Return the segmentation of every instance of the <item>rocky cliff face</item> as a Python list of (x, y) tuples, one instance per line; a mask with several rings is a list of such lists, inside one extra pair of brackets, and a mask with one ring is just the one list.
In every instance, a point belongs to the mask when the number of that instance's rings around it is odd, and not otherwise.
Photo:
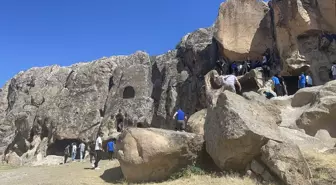
[[(273, 53), (274, 61), (273, 70), (280, 70), (287, 76), (296, 75), (304, 71), (311, 71), (315, 84), (320, 85), (328, 81), (328, 71), (331, 65), (336, 59), (336, 38), (332, 38), (336, 31), (335, 7), (332, 0), (319, 1), (315, 0), (274, 0), (267, 4), (258, 0), (229, 0), (221, 4), (218, 16), (214, 26), (209, 28), (202, 28), (184, 36), (175, 49), (158, 56), (151, 56), (143, 52), (137, 52), (129, 56), (115, 56), (101, 59), (87, 63), (80, 63), (67, 67), (54, 66), (39, 68), (34, 68), (16, 75), (0, 90), (0, 155), (12, 154), (22, 158), (29, 154), (28, 161), (38, 154), (43, 156), (63, 151), (64, 142), (71, 141), (83, 141), (87, 142), (95, 138), (98, 130), (104, 131), (106, 137), (112, 136), (116, 131), (116, 123), (115, 116), (120, 108), (127, 116), (127, 126), (132, 127), (138, 126), (171, 129), (175, 127), (172, 117), (175, 110), (180, 107), (189, 115), (208, 107), (214, 106), (218, 96), (223, 89), (213, 88), (210, 94), (205, 93), (206, 86), (214, 85), (212, 78), (217, 75), (214, 71), (204, 79), (205, 75), (215, 67), (215, 62), (222, 57), (229, 61), (244, 60), (248, 57), (252, 59), (260, 59), (268, 47)], [(257, 70), (239, 79), (244, 82), (242, 89), (257, 90), (266, 84), (261, 72)], [(310, 130), (305, 125), (301, 124), (302, 129)], [(322, 36), (327, 34), (327, 40)]]
[[(99, 130), (104, 131), (106, 138), (116, 132), (116, 124), (115, 117), (120, 108), (127, 117), (128, 122), (127, 127), (140, 126), (173, 129), (172, 116), (177, 107), (182, 107), (189, 115), (205, 107), (205, 102), (202, 98), (203, 76), (212, 68), (216, 59), (216, 45), (212, 44), (213, 28), (199, 30), (184, 37), (176, 49), (160, 56), (150, 57), (147, 53), (139, 52), (129, 56), (117, 56), (101, 59), (87, 63), (80, 63), (67, 67), (54, 66), (39, 68), (34, 68), (18, 74), (3, 87), (0, 93), (0, 122), (1, 126), (0, 135), (0, 155), (14, 151), (20, 156), (31, 150), (31, 144), (37, 138), (46, 139), (49, 147), (62, 147), (54, 144), (58, 141), (67, 140), (72, 141), (76, 140), (86, 141), (93, 140)], [(43, 155), (47, 155), (56, 150), (63, 151), (63, 148), (52, 148), (44, 147)]]

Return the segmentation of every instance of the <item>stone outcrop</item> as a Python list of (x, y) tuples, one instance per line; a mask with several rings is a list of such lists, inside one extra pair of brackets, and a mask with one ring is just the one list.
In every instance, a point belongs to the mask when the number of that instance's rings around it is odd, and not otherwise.
[(186, 131), (189, 132), (197, 134), (204, 135), (204, 128), (205, 120), (207, 112), (207, 109), (202, 109), (204, 110), (199, 111), (192, 115), (191, 116), (188, 120), (186, 127)]
[[(63, 152), (64, 146), (55, 145), (55, 141), (69, 142), (74, 140), (87, 142), (94, 140), (99, 130), (103, 132), (106, 140), (116, 134), (116, 116), (120, 108), (125, 118), (125, 127), (154, 127), (172, 129), (176, 125), (172, 117), (177, 108), (181, 107), (189, 116), (198, 111), (206, 108), (204, 81), (203, 77), (209, 70), (213, 68), (217, 59), (217, 45), (212, 42), (214, 27), (200, 29), (185, 36), (174, 50), (162, 55), (150, 57), (147, 53), (137, 52), (129, 56), (113, 56), (86, 63), (80, 63), (67, 67), (54, 66), (38, 68), (33, 68), (18, 74), (3, 87), (0, 92), (0, 123), (1, 127), (0, 134), (0, 156), (7, 153), (14, 148), (19, 157), (30, 151), (34, 137), (47, 138), (46, 152), (42, 151), (42, 156), (53, 155), (53, 151)], [(35, 155), (29, 159), (36, 160), (36, 153), (29, 152), (28, 156)]]
[(228, 0), (221, 4), (215, 26), (216, 28), (216, 32), (215, 37), (219, 44), (221, 53), (230, 60), (246, 60), (248, 56), (252, 59), (260, 59), (267, 48), (273, 48), (273, 41), (274, 43), (272, 32), (271, 15), (268, 5), (262, 1), (252, 0), (243, 1), (241, 0)]
[(247, 100), (240, 96), (227, 91), (225, 91), (219, 95), (216, 106), (208, 108), (205, 127), (205, 133), (206, 149), (217, 165), (224, 170), (244, 170), (248, 163), (252, 162), (252, 159), (259, 155), (261, 147), (267, 143), (269, 139), (281, 141), (280, 133), (277, 124), (281, 121), (276, 109), (272, 106), (256, 101)]
[(302, 71), (306, 71), (308, 68), (312, 73), (313, 79), (315, 84), (320, 85), (328, 81), (329, 79), (328, 73), (332, 62), (336, 61), (336, 40), (323, 38), (322, 35), (325, 34), (331, 35), (336, 33), (336, 29), (335, 22), (336, 22), (334, 1), (330, 0), (321, 1), (313, 0), (306, 1), (302, 0), (288, 0), (284, 1), (276, 0), (272, 0), (272, 7), (274, 11), (274, 27), (276, 35), (277, 45), (283, 65), (283, 72), (288, 75), (297, 75)]
[[(318, 130), (323, 129), (328, 131), (332, 137), (336, 137), (335, 125), (336, 113), (336, 81), (332, 81), (322, 86), (313, 88), (310, 92), (310, 96), (311, 98), (304, 100), (308, 107), (297, 120), (296, 122), (299, 128), (301, 128), (305, 130), (307, 134), (312, 135), (310, 136), (315, 136)], [(306, 92), (309, 90), (300, 90), (298, 93), (300, 94), (304, 93), (300, 91)], [(298, 99), (302, 99), (299, 96)], [(295, 100), (295, 95), (293, 100)]]
[(211, 27), (206, 29), (202, 28), (183, 37), (181, 41), (177, 46), (175, 50), (169, 51), (168, 53), (154, 57), (152, 57), (153, 66), (152, 75), (152, 81), (154, 85), (152, 97), (154, 100), (154, 111), (153, 126), (160, 128), (166, 128), (171, 129), (175, 128), (175, 122), (172, 118), (174, 113), (179, 107), (183, 109), (185, 113), (189, 116), (196, 112), (206, 108), (206, 100), (204, 84), (204, 77), (210, 70), (214, 68), (217, 58), (217, 45), (213, 41), (213, 36), (214, 28)]
[(124, 176), (128, 182), (136, 182), (157, 181), (166, 180), (172, 173), (177, 172), (188, 165), (191, 165), (197, 161), (198, 155), (202, 152), (204, 140), (201, 135), (157, 129), (145, 129), (133, 128), (124, 132), (119, 139), (117, 143), (118, 148), (117, 153), (117, 157), (120, 163)]
[(299, 148), (293, 144), (285, 143), (278, 143), (274, 141), (269, 141), (262, 149), (262, 154), (261, 158), (264, 164), (266, 164), (269, 169), (275, 174), (287, 185), (303, 185), (303, 184), (307, 185), (311, 184), (310, 180), (311, 176), (310, 171), (308, 165), (303, 156)]

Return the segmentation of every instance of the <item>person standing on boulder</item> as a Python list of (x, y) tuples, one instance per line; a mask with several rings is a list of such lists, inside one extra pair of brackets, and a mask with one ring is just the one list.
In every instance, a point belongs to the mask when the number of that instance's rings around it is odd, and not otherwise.
[(67, 145), (64, 151), (64, 164), (66, 164), (67, 160), (70, 155), (70, 145)]
[(75, 161), (76, 156), (77, 152), (77, 147), (76, 143), (73, 143), (72, 146), (72, 161)]
[(109, 158), (110, 162), (113, 158), (114, 150), (114, 143), (112, 140), (108, 142), (107, 145), (107, 149), (109, 156)]
[(179, 108), (175, 114), (174, 113), (173, 119), (175, 119), (177, 115), (176, 127), (176, 131), (180, 131), (184, 132), (185, 130), (185, 120), (188, 118), (184, 115), (186, 114), (180, 109)]
[(301, 89), (306, 87), (306, 78), (304, 73), (302, 72), (300, 76), (299, 75), (298, 88)]
[(79, 144), (80, 154), (80, 161), (81, 163), (84, 159), (85, 155), (85, 145), (82, 141), (80, 145)]
[(95, 170), (99, 170), (100, 168), (98, 166), (99, 163), (102, 158), (103, 149), (102, 144), (102, 138), (100, 138), (104, 135), (103, 134), (101, 131), (98, 135), (97, 140), (96, 138), (95, 148), (96, 156), (95, 160), (94, 167)]

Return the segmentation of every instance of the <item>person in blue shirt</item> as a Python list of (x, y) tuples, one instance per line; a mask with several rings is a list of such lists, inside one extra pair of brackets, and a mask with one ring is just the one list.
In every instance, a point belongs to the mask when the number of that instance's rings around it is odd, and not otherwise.
[(277, 78), (278, 74), (276, 74), (276, 75), (272, 77), (272, 79), (274, 86), (274, 92), (278, 95), (276, 96), (281, 96), (282, 92), (280, 81), (278, 77)]
[(107, 145), (107, 150), (109, 157), (110, 162), (113, 158), (114, 150), (114, 141), (112, 140), (108, 142)]
[(188, 118), (184, 115), (186, 114), (180, 109), (179, 108), (175, 114), (174, 113), (173, 119), (175, 119), (177, 115), (176, 130), (176, 131), (180, 131), (184, 132), (185, 130), (185, 120)]
[(306, 86), (306, 78), (304, 73), (302, 72), (303, 73), (299, 76), (298, 87), (300, 89), (307, 87)]

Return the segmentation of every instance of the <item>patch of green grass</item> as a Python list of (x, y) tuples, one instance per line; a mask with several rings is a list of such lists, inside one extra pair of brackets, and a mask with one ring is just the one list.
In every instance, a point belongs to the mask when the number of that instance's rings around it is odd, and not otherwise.
[(171, 175), (170, 180), (175, 180), (181, 178), (189, 178), (194, 175), (205, 175), (206, 173), (200, 168), (196, 166), (189, 166), (185, 168), (178, 172)]

